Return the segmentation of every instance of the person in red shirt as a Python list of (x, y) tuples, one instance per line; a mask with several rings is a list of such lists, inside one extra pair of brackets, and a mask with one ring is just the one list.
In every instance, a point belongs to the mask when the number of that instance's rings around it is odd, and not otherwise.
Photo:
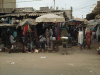
[(87, 32), (86, 35), (87, 46), (88, 50), (89, 48), (90, 50), (91, 40), (92, 32), (93, 32), (90, 28), (90, 32)]

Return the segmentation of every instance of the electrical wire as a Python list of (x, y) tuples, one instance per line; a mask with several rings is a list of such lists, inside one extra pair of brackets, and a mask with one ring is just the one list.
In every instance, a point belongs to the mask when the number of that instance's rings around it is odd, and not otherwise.
[(53, 0), (52, 1), (52, 4), (51, 5), (53, 9)]
[[(89, 2), (92, 2), (90, 1), (85, 1), (87, 2), (83, 2), (76, 4), (73, 5), (77, 6), (89, 4)], [(95, 0), (91, 0), (93, 1)]]
[(94, 4), (92, 4), (81, 8), (75, 9), (74, 10), (74, 11), (86, 8), (92, 5)]

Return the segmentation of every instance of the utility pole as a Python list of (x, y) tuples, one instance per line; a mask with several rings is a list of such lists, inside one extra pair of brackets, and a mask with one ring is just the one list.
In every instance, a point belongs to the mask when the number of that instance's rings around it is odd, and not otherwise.
[(72, 15), (73, 7), (71, 5), (71, 18), (72, 20)]
[(66, 3), (65, 5), (65, 11), (66, 9)]
[(54, 11), (55, 9), (55, 0), (54, 1)]
[(83, 16), (82, 14), (82, 18), (83, 20)]

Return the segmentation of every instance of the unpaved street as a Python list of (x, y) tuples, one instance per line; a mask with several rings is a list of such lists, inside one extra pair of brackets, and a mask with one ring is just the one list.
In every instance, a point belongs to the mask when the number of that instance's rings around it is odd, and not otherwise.
[(100, 75), (100, 55), (97, 55), (97, 52), (94, 50), (87, 50), (83, 49), (83, 51), (77, 50), (70, 50), (68, 55), (61, 55), (60, 52), (54, 53), (10, 53), (12, 54), (4, 53), (0, 53), (0, 75)]

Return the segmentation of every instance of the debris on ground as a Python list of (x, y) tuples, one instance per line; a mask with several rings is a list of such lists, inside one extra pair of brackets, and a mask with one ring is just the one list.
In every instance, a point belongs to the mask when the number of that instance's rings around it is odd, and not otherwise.
[(47, 58), (45, 57), (39, 57), (42, 58)]
[(92, 72), (91, 70), (90, 72)]
[(73, 64), (69, 64), (67, 65), (74, 66), (74, 64)]
[(9, 61), (6, 62), (10, 64), (15, 64), (15, 62)]

